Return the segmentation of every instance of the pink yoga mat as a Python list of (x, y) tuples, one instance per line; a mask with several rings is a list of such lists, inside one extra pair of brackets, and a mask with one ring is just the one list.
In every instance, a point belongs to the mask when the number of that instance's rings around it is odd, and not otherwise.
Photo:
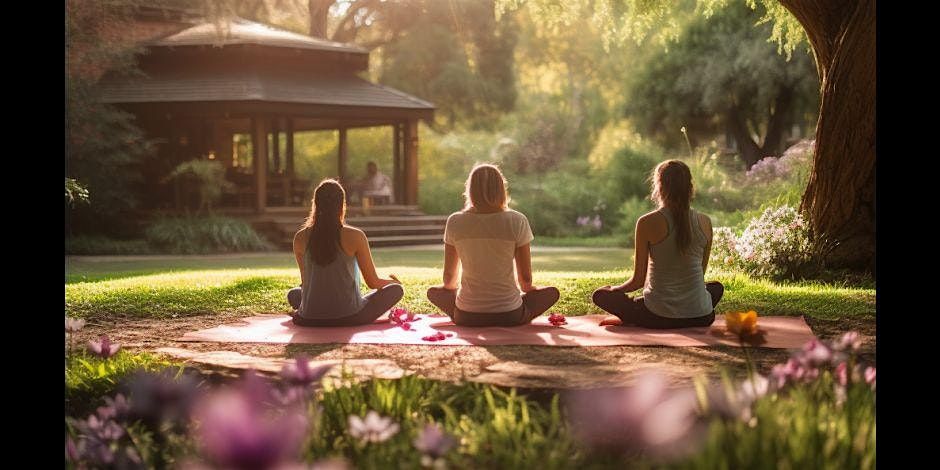
[[(681, 347), (723, 345), (738, 346), (738, 340), (725, 332), (724, 318), (720, 315), (712, 326), (671, 330), (653, 330), (629, 326), (599, 326), (605, 315), (592, 315), (567, 317), (568, 324), (557, 327), (550, 324), (547, 316), (537, 318), (529, 325), (510, 327), (463, 327), (454, 325), (448, 317), (422, 315), (412, 324), (413, 330), (407, 331), (385, 319), (369, 325), (350, 327), (300, 327), (293, 325), (290, 317), (282, 315), (261, 315), (245, 318), (240, 324), (220, 326), (185, 334), (179, 341), (272, 343), (279, 344), (301, 343), (306, 344), (339, 343), (382, 344), (463, 345), (616, 346), (620, 345), (651, 346), (656, 345)], [(764, 348), (799, 348), (815, 337), (802, 317), (759, 317), (758, 327), (766, 332)], [(441, 341), (429, 342), (421, 338), (439, 332), (453, 335)]]

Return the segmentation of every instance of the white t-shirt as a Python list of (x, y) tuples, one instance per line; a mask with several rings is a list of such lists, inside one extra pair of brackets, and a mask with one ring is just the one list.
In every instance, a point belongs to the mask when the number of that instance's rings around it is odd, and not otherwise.
[(445, 229), (444, 242), (456, 247), (462, 270), (456, 301), (457, 308), (466, 312), (485, 313), (507, 312), (517, 309), (522, 305), (521, 292), (516, 280), (514, 258), (515, 249), (531, 242), (534, 238), (527, 219), (523, 214), (513, 210), (491, 213), (457, 212), (448, 217)]

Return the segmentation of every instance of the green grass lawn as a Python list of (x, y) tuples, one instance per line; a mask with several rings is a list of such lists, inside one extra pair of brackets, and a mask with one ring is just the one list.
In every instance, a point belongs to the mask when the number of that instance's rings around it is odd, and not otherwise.
[[(266, 254), (186, 257), (145, 257), (123, 260), (112, 258), (71, 258), (66, 260), (66, 311), (68, 315), (87, 318), (116, 316), (166, 318), (227, 312), (244, 314), (289, 312), (285, 291), (299, 284), (299, 274), (290, 252)], [(806, 315), (822, 319), (857, 318), (875, 318), (875, 289), (851, 288), (819, 283), (775, 283), (751, 279), (746, 275), (710, 270), (706, 278), (722, 281), (726, 287), (725, 297), (718, 307), (718, 313), (752, 308), (762, 315)], [(569, 316), (601, 312), (590, 303), (590, 294), (596, 287), (622, 282), (628, 275), (627, 265), (632, 268), (632, 250), (617, 248), (546, 248), (533, 251), (534, 282), (538, 285), (555, 285), (562, 291), (562, 297), (552, 310)], [(426, 288), (441, 282), (442, 252), (438, 248), (416, 249), (375, 249), (374, 255), (380, 276), (395, 274), (404, 282), (406, 294), (401, 305), (420, 312), (431, 312), (432, 307), (425, 297)]]

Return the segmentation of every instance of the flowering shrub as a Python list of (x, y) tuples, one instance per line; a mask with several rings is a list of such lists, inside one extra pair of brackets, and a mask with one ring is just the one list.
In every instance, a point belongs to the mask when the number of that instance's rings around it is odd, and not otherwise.
[(713, 244), (712, 258), (722, 265), (739, 268), (746, 272), (760, 277), (781, 278), (794, 278), (808, 275), (817, 265), (816, 252), (810, 239), (808, 225), (796, 209), (789, 205), (766, 209), (761, 215), (750, 222), (738, 238), (728, 227), (716, 228), (713, 235)]
[(746, 175), (748, 182), (763, 182), (783, 179), (789, 177), (795, 173), (808, 169), (814, 141), (808, 140), (804, 140), (786, 150), (782, 156), (778, 157), (766, 157), (760, 160), (756, 163), (747, 171)]

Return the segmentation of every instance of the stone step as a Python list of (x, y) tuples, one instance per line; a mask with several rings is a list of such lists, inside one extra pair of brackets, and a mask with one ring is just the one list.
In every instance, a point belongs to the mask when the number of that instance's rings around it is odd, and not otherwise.
[(442, 234), (436, 234), (434, 235), (412, 235), (390, 236), (385, 236), (369, 237), (370, 246), (374, 247), (393, 246), (433, 245), (439, 245), (443, 244), (443, 239)]

